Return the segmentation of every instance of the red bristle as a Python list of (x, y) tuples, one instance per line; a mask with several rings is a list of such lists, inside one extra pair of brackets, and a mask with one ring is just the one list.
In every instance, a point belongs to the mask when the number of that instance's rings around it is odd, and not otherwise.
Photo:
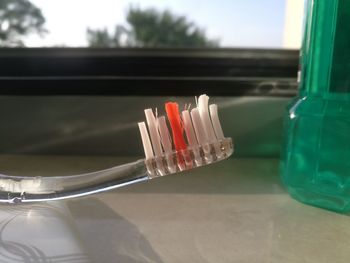
[(175, 147), (176, 150), (179, 151), (187, 149), (187, 146), (183, 137), (184, 131), (181, 121), (180, 115), (179, 112), (179, 107), (177, 103), (173, 102), (169, 102), (165, 104), (165, 105), (167, 116), (172, 130), (173, 140)]

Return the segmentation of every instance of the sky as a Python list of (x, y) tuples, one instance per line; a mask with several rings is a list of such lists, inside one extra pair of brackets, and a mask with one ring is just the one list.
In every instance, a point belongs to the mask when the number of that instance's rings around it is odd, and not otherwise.
[(116, 24), (125, 24), (126, 13), (130, 5), (146, 8), (152, 7), (161, 10), (167, 9), (178, 15), (184, 15), (206, 31), (208, 38), (219, 39), (221, 47), (247, 47), (282, 48), (285, 11), (285, 0), (171, 0), (31, 0), (31, 2), (41, 9), (46, 19), (46, 28), (50, 32), (43, 38), (32, 36), (28, 37), (25, 42), (27, 46), (70, 46), (74, 47), (87, 45), (86, 36), (86, 28), (94, 29), (107, 28), (112, 31)]

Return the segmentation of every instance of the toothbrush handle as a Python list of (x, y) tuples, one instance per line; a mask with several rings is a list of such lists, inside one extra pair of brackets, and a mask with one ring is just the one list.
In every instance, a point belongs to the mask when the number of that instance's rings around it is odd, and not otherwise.
[(19, 177), (0, 174), (0, 202), (11, 203), (33, 202), (57, 200), (79, 197), (102, 192), (140, 182), (147, 181), (149, 178), (144, 160), (139, 160), (134, 162), (125, 164), (108, 169), (100, 171), (84, 174), (70, 176), (48, 177)]

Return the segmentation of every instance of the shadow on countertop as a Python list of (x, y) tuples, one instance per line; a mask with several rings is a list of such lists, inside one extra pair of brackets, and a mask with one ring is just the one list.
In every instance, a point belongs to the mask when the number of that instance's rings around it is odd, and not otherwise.
[[(95, 198), (85, 198), (68, 201), (67, 204), (73, 216), (77, 221), (76, 227), (79, 232), (86, 248), (93, 257), (94, 262), (104, 263), (115, 262), (131, 263), (152, 262), (158, 263), (162, 261), (153, 249), (151, 245), (135, 225), (125, 219), (116, 213), (103, 202)], [(97, 221), (98, 229), (96, 229), (96, 223)]]

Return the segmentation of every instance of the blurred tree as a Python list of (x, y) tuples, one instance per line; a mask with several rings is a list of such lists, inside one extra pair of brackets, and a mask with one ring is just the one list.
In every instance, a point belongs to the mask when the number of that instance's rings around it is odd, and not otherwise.
[(118, 25), (116, 27), (113, 35), (110, 35), (110, 34), (106, 28), (101, 30), (93, 30), (89, 28), (87, 30), (87, 34), (88, 42), (90, 47), (113, 47), (130, 46), (134, 46), (134, 43), (133, 38), (131, 34), (124, 26)]
[(214, 40), (210, 40), (205, 36), (205, 32), (193, 23), (188, 21), (185, 16), (177, 16), (168, 11), (161, 12), (154, 9), (147, 9), (143, 10), (131, 7), (128, 12), (127, 17), (128, 26), (118, 25), (116, 27), (113, 34), (110, 34), (107, 29), (99, 29), (95, 30), (87, 28), (87, 39), (90, 47), (121, 47), (125, 46), (138, 47), (214, 47), (219, 45), (218, 41)]
[(44, 34), (46, 31), (44, 28), (45, 19), (40, 9), (27, 0), (0, 0), (0, 46), (6, 47), (7, 46), (24, 46), (22, 39), (22, 37), (32, 33)]

